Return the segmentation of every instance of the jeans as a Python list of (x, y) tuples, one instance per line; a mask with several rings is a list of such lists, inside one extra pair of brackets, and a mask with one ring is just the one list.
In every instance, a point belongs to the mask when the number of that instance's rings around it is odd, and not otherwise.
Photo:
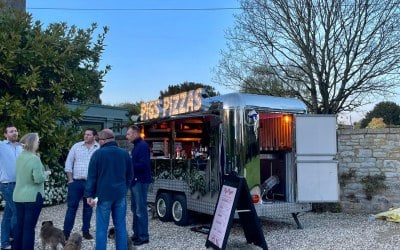
[(138, 237), (138, 239), (144, 241), (149, 240), (148, 227), (148, 222), (147, 199), (147, 195), (149, 184), (147, 183), (136, 182), (131, 188), (131, 198), (132, 196), (131, 205), (131, 210), (133, 214), (133, 223), (132, 228), (134, 235)]
[(15, 236), (14, 231), (16, 227), (17, 220), (16, 213), (16, 209), (15, 204), (13, 200), (13, 192), (15, 187), (15, 183), (11, 183), (5, 184), (1, 183), (0, 186), (0, 190), (4, 199), (6, 203), (1, 224), (1, 247), (5, 248), (6, 247), (10, 246), (10, 237), (14, 237)]
[(87, 203), (85, 198), (83, 197), (85, 188), (86, 180), (74, 180), (72, 183), (68, 184), (67, 207), (64, 223), (64, 233), (69, 236), (73, 228), (76, 215), (79, 205), (81, 199), (83, 203), (82, 218), (82, 232), (88, 233), (90, 228), (90, 223), (93, 210)]
[(42, 195), (38, 192), (35, 202), (15, 202), (17, 213), (17, 225), (15, 230), (16, 232), (13, 247), (14, 250), (33, 250), (35, 241), (35, 229), (41, 210), (43, 206), (43, 199)]
[(96, 250), (105, 250), (107, 246), (107, 232), (108, 230), (110, 213), (111, 213), (116, 235), (115, 241), (117, 250), (126, 250), (128, 246), (127, 245), (126, 215), (126, 197), (122, 198), (122, 199), (114, 201), (100, 201), (97, 203), (96, 214)]

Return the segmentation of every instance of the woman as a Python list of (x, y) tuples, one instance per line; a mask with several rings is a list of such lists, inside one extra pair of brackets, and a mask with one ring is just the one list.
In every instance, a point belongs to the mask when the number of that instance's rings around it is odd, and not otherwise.
[(16, 163), (16, 185), (13, 195), (13, 199), (16, 205), (17, 217), (16, 233), (14, 241), (14, 250), (34, 250), (35, 234), (35, 228), (43, 205), (44, 189), (44, 183), (48, 174), (51, 172), (47, 171), (44, 171), (44, 167), (36, 153), (39, 146), (39, 137), (37, 133), (28, 133), (21, 138), (20, 142), (23, 146), (24, 150), (17, 158)]

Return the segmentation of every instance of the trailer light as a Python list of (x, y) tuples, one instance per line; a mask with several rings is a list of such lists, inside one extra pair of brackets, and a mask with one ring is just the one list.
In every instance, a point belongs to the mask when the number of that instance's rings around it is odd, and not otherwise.
[(254, 203), (259, 203), (260, 199), (259, 195), (256, 194), (252, 195), (253, 204)]

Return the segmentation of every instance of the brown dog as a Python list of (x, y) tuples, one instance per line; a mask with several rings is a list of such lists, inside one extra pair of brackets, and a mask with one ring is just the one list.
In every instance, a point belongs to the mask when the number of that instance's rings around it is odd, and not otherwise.
[(153, 219), (156, 219), (158, 217), (157, 214), (156, 206), (153, 204), (148, 204), (148, 211), (151, 215), (152, 220)]
[(64, 247), (64, 250), (80, 250), (82, 246), (82, 237), (81, 235), (77, 233), (72, 233), (74, 234), (71, 234)]
[[(111, 239), (115, 240), (116, 236), (116, 232), (114, 227), (110, 227), (112, 228), (109, 228), (107, 237), (110, 239)], [(129, 236), (127, 236), (127, 238), (128, 250), (133, 250), (134, 248), (133, 249), (133, 244)]]
[(57, 228), (53, 226), (53, 222), (51, 221), (44, 221), (43, 223), (42, 221), (42, 226), (40, 232), (40, 236), (43, 248), (43, 250), (48, 243), (50, 245), (52, 250), (56, 250), (59, 243), (60, 244), (65, 245), (65, 237), (62, 230)]

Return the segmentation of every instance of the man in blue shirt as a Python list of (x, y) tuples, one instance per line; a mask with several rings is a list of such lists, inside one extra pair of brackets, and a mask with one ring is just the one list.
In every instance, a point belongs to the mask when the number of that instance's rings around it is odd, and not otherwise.
[(147, 200), (147, 194), (149, 185), (152, 181), (151, 173), (150, 150), (149, 146), (140, 136), (140, 129), (136, 126), (129, 126), (126, 137), (128, 141), (134, 144), (131, 154), (134, 173), (134, 178), (131, 187), (131, 208), (133, 215), (133, 228), (134, 234), (132, 237), (135, 247), (149, 242), (148, 223)]
[(18, 131), (16, 127), (12, 125), (8, 125), (4, 130), (4, 135), (6, 140), (0, 142), (0, 190), (4, 199), (6, 203), (1, 224), (1, 249), (11, 249), (11, 245), (10, 238), (14, 238), (13, 232), (16, 225), (16, 210), (15, 205), (13, 201), (13, 192), (15, 187), (16, 173), (16, 159), (23, 150), (22, 145), (18, 141)]

